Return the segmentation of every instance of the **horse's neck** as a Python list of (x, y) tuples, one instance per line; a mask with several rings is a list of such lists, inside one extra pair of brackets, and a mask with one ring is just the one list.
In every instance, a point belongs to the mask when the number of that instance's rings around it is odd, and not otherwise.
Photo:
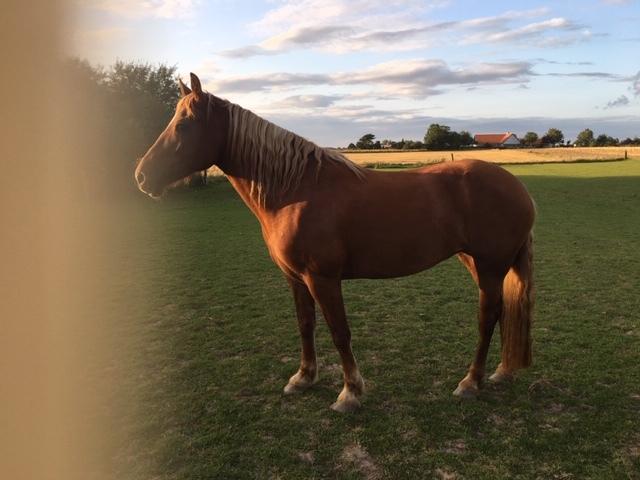
[(251, 189), (252, 180), (240, 175), (235, 175), (225, 172), (227, 178), (233, 187), (247, 206), (261, 222), (266, 210), (264, 205), (261, 205), (256, 196), (252, 194)]
[[(273, 192), (265, 198), (260, 199), (257, 190), (257, 183), (259, 179), (255, 177), (257, 170), (254, 165), (255, 158), (234, 158), (229, 152), (225, 159), (218, 166), (227, 177), (234, 188), (250, 210), (258, 217), (260, 221), (271, 213), (274, 213), (282, 204), (287, 202), (288, 198), (298, 192), (299, 188), (284, 192), (272, 194)], [(304, 183), (311, 170), (316, 171), (317, 160), (313, 159), (307, 165), (307, 171), (303, 174), (302, 183)], [(266, 145), (260, 148), (268, 148)], [(251, 152), (248, 154), (255, 154), (255, 152)]]

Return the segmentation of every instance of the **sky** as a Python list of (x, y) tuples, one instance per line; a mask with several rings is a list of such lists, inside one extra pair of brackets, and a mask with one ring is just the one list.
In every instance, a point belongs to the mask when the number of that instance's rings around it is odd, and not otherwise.
[(512, 131), (521, 136), (528, 130), (543, 134), (551, 127), (560, 128), (570, 140), (584, 128), (622, 138), (640, 136), (640, 0), (592, 0), (549, 2), (530, 1), (400, 0), (76, 0), (75, 16), (68, 40), (70, 53), (106, 67), (118, 60), (173, 64), (185, 81), (191, 71), (198, 75), (207, 91), (238, 104), (323, 146), (345, 146), (370, 132), (380, 139), (422, 139), (430, 122), (476, 133)]

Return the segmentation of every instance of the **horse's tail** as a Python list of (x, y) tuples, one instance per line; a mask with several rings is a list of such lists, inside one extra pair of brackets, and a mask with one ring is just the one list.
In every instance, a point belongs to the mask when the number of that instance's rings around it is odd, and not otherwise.
[(502, 350), (502, 366), (505, 370), (510, 371), (530, 366), (532, 357), (531, 348), (531, 330), (534, 301), (533, 268), (533, 234), (529, 233), (528, 238), (518, 252), (514, 262), (503, 282), (503, 308), (500, 323)]

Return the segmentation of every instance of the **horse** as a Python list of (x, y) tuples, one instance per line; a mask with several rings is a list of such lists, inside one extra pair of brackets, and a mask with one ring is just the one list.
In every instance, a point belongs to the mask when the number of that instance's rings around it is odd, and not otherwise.
[(316, 304), (319, 305), (342, 362), (344, 385), (331, 409), (341, 413), (359, 409), (365, 385), (351, 347), (351, 337), (342, 295), (342, 280), (359, 278), (380, 279), (410, 275), (427, 269), (456, 254), (468, 270), (479, 289), (479, 341), (469, 369), (453, 393), (460, 397), (476, 397), (483, 382), (487, 355), (496, 322), (501, 326), (501, 361), (489, 380), (498, 382), (513, 378), (514, 371), (531, 365), (531, 329), (534, 294), (532, 274), (534, 203), (523, 184), (503, 167), (477, 160), (460, 160), (396, 172), (373, 171), (357, 165), (335, 150), (325, 149), (230, 102), (203, 91), (199, 77), (191, 73), (191, 89), (179, 80), (180, 97), (174, 116), (137, 165), (133, 176), (141, 192), (159, 199), (169, 186), (193, 173), (215, 165), (220, 168), (249, 209), (257, 216), (270, 257), (283, 273), (292, 292), (302, 346), (299, 368), (283, 389), (287, 395), (307, 390), (319, 380), (315, 346)]

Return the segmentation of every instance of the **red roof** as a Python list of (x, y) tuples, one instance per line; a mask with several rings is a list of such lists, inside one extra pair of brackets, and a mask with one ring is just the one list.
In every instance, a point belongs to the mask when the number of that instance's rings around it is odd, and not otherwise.
[(509, 137), (514, 134), (510, 132), (505, 133), (489, 134), (476, 134), (474, 137), (475, 142), (478, 144), (501, 144), (506, 141)]

